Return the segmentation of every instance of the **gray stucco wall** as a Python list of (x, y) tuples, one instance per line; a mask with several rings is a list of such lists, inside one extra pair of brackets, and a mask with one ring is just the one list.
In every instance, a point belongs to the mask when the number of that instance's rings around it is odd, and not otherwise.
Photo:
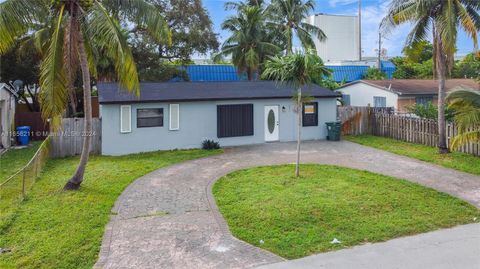
[[(102, 130), (102, 155), (118, 155), (159, 150), (195, 148), (201, 147), (201, 142), (206, 139), (212, 139), (220, 142), (220, 146), (229, 146), (264, 143), (264, 105), (279, 105), (279, 123), (279, 141), (296, 141), (296, 115), (293, 110), (293, 105), (290, 99), (270, 99), (266, 100), (224, 101), (180, 102), (180, 129), (175, 131), (169, 130), (169, 103), (131, 103), (131, 133), (120, 133), (120, 104), (101, 104)], [(254, 104), (254, 135), (250, 136), (223, 138), (217, 138), (217, 110), (216, 106), (222, 104)], [(302, 140), (325, 139), (327, 132), (325, 122), (336, 120), (336, 98), (324, 98), (315, 100), (318, 104), (318, 126), (302, 127)], [(137, 108), (164, 108), (164, 127), (136, 128)], [(286, 111), (281, 111), (284, 106)]]

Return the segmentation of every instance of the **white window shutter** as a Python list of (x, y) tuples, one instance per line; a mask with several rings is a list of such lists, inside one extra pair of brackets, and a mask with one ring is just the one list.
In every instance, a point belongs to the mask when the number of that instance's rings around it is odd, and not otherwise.
[(120, 108), (120, 132), (122, 133), (126, 133), (131, 132), (131, 106), (129, 105), (121, 105)]
[(179, 130), (179, 104), (170, 104), (169, 107), (169, 130)]

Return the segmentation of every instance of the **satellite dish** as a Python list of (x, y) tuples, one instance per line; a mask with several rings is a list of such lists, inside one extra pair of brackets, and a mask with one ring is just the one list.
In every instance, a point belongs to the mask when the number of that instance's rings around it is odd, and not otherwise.
[(14, 86), (17, 93), (19, 94), (23, 94), (23, 90), (24, 82), (21, 80), (16, 80), (13, 82), (13, 86)]

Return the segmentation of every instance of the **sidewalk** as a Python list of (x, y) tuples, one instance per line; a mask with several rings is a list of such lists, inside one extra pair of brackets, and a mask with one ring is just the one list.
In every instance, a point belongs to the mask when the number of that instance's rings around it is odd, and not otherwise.
[(359, 246), (348, 249), (320, 254), (294, 260), (259, 267), (256, 269), (294, 269), (298, 268), (307, 269), (317, 269), (321, 268), (338, 269), (391, 269), (395, 268), (410, 269), (427, 269), (431, 268), (440, 269), (480, 269), (480, 224), (469, 224), (448, 229), (440, 230), (423, 234), (390, 240), (386, 242)]

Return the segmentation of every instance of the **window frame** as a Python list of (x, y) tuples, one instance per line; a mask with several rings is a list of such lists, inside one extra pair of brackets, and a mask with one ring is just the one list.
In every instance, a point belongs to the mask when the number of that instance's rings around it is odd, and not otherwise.
[[(133, 130), (131, 130), (132, 125), (131, 121), (132, 119), (131, 115), (132, 113), (131, 109), (131, 105), (121, 105), (120, 108), (120, 133), (129, 133)], [(128, 114), (129, 119), (128, 121), (129, 123), (128, 130), (125, 130), (124, 126), (123, 125), (123, 119), (124, 115), (123, 112), (123, 108), (128, 108), (129, 113)]]
[[(169, 104), (169, 130), (175, 131), (180, 129), (180, 109), (179, 104)], [(175, 106), (177, 107), (177, 118), (176, 116), (177, 127), (175, 128), (172, 127), (172, 107), (176, 107)]]
[[(151, 128), (160, 127), (164, 127), (164, 116), (165, 118), (164, 112), (164, 108), (162, 107), (160, 108), (137, 108), (136, 113), (136, 127), (139, 128)], [(144, 119), (147, 118), (161, 118), (161, 125), (145, 126), (139, 126), (139, 119)], [(139, 117), (139, 111), (142, 110), (160, 110), (161, 112), (161, 116), (157, 117)]]
[[(307, 102), (302, 104), (302, 127), (314, 127), (318, 126), (318, 102)], [(305, 106), (308, 105), (313, 105), (314, 107), (315, 112), (313, 113), (305, 113)], [(312, 114), (314, 115), (313, 123), (305, 120), (307, 116), (310, 117), (311, 115)]]
[[(373, 107), (378, 107), (380, 108), (387, 107), (387, 100), (386, 96), (373, 96)], [(385, 100), (384, 105), (385, 106), (376, 106), (376, 101), (375, 103), (376, 98), (382, 98), (380, 99)]]

